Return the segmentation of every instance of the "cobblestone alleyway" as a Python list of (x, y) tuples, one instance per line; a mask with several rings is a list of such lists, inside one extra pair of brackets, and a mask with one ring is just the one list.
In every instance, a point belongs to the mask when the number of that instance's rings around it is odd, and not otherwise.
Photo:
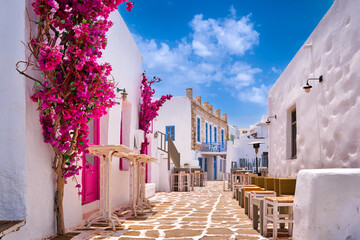
[(244, 210), (239, 207), (236, 201), (231, 198), (231, 192), (223, 192), (222, 187), (222, 182), (208, 182), (208, 186), (203, 188), (197, 188), (191, 192), (184, 192), (158, 193), (151, 200), (157, 203), (153, 210), (157, 213), (146, 220), (136, 224), (124, 223), (127, 227), (132, 228), (120, 239), (124, 239), (131, 236), (137, 236), (137, 238), (153, 237), (160, 239), (250, 239), (261, 239), (260, 233), (252, 229), (252, 224), (244, 213)]
[[(123, 222), (124, 229), (116, 232), (102, 232), (97, 234), (92, 233), (92, 238), (88, 235), (85, 239), (245, 239), (250, 240), (265, 239), (257, 231), (252, 229), (252, 224), (244, 213), (244, 209), (239, 207), (236, 200), (232, 199), (231, 192), (223, 192), (222, 187), (222, 182), (208, 182), (208, 187), (196, 188), (191, 192), (172, 192), (168, 193), (162, 192), (150, 199), (156, 205), (152, 210), (156, 213), (144, 220), (127, 220)], [(84, 239), (84, 235), (82, 234), (72, 239)]]

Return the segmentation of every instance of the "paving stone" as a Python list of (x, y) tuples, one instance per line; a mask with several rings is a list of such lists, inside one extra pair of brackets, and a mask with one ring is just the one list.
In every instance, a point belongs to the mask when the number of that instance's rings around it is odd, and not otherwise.
[(150, 230), (145, 232), (145, 236), (150, 237), (158, 238), (159, 236), (159, 232), (156, 230)]
[(140, 234), (140, 232), (138, 231), (128, 231), (123, 235), (130, 236), (139, 236)]
[(205, 236), (199, 239), (204, 240), (221, 240), (230, 239), (231, 235), (217, 236), (209, 236), (205, 235)]
[(209, 234), (221, 234), (223, 235), (230, 234), (234, 233), (229, 229), (225, 228), (209, 228), (206, 233)]
[(202, 230), (188, 230), (184, 231), (183, 229), (175, 229), (173, 230), (169, 230), (165, 231), (165, 235), (167, 238), (170, 237), (193, 237), (198, 236), (202, 234)]

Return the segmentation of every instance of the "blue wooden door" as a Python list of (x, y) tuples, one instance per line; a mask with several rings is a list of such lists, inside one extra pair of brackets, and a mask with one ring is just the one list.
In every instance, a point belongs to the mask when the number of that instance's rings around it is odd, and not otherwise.
[(205, 164), (204, 162), (205, 166), (205, 167), (204, 171), (207, 172), (207, 158), (205, 158)]
[(215, 156), (214, 159), (214, 180), (217, 180), (217, 160)]
[(204, 167), (203, 166), (202, 162), (202, 158), (198, 158), (200, 168)]

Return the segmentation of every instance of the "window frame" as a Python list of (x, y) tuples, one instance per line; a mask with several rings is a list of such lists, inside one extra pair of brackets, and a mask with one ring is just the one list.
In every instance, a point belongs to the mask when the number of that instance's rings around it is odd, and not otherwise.
[(209, 138), (208, 133), (209, 124), (206, 120), (205, 123), (205, 143), (208, 143)]
[(196, 139), (197, 143), (201, 143), (201, 117), (197, 116), (196, 129)]
[(165, 131), (166, 135), (165, 137), (165, 141), (168, 141), (167, 135), (168, 133), (168, 128), (169, 130), (170, 136), (173, 142), (174, 140), (175, 142), (175, 125), (168, 125), (170, 126), (165, 126)]
[(218, 127), (214, 125), (214, 140), (215, 144), (217, 141), (218, 143), (217, 134)]
[(224, 143), (225, 141), (225, 132), (223, 128), (221, 128), (221, 142)]
[(297, 157), (297, 120), (296, 111), (296, 107), (290, 111), (290, 158), (292, 159), (296, 159)]

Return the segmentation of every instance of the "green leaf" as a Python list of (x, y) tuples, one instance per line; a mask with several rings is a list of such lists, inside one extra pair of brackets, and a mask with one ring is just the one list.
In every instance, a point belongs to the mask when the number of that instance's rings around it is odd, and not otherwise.
[(84, 19), (83, 18), (82, 23), (86, 24), (88, 22)]
[(59, 21), (63, 24), (65, 24), (65, 20), (63, 20)]
[(71, 86), (76, 82), (71, 82), (70, 85)]
[(66, 162), (65, 164), (69, 166), (70, 166), (70, 162)]
[(71, 89), (72, 91), (76, 89), (76, 87), (71, 87)]
[(41, 84), (39, 82), (35, 82), (35, 86), (40, 86)]
[(70, 158), (70, 155), (65, 155), (64, 157), (66, 160)]
[(39, 5), (39, 8), (44, 8), (46, 6), (44, 5)]
[(117, 105), (120, 105), (122, 103), (118, 102), (117, 101)]
[(90, 50), (95, 51), (97, 49), (94, 47)]
[(58, 16), (56, 16), (55, 19), (60, 20), (60, 17)]
[(84, 142), (80, 140), (79, 143), (81, 145), (85, 144), (84, 143)]

